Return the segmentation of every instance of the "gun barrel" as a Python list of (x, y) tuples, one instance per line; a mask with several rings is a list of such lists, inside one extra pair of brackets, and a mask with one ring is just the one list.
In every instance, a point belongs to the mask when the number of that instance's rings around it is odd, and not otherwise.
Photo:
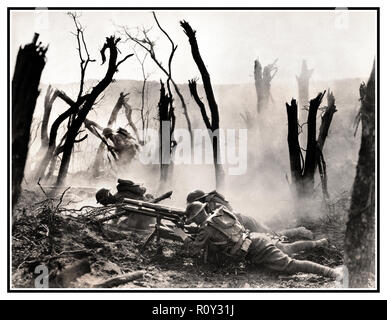
[(140, 214), (156, 218), (164, 219), (170, 221), (175, 224), (179, 224), (180, 225), (183, 221), (185, 211), (181, 209), (155, 204), (143, 201), (125, 198), (122, 205), (121, 205), (116, 213), (103, 218), (99, 219), (99, 222), (103, 222), (126, 215), (133, 213)]
[(147, 208), (152, 209), (158, 212), (163, 213), (170, 214), (178, 216), (184, 216), (185, 214), (185, 210), (168, 206), (157, 204), (139, 200), (136, 200), (128, 198), (124, 198), (123, 201), (124, 204), (127, 204), (135, 206), (139, 208)]
[(156, 210), (151, 208), (143, 207), (139, 207), (132, 205), (125, 205), (121, 208), (127, 211), (138, 213), (154, 217), (159, 217), (172, 221), (179, 221), (181, 217), (174, 214), (169, 213), (165, 212), (159, 212)]

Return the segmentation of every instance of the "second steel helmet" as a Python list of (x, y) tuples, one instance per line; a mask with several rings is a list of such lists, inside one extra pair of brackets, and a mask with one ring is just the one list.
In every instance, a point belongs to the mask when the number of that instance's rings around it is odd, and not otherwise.
[(186, 209), (186, 222), (188, 223), (192, 222), (195, 217), (200, 213), (202, 212), (206, 205), (207, 204), (202, 203), (198, 201), (195, 201), (189, 204), (188, 205)]

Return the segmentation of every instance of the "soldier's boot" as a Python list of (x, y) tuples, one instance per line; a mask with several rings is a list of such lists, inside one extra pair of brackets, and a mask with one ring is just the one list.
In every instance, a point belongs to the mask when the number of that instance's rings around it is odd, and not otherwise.
[(284, 271), (291, 274), (298, 273), (298, 272), (309, 273), (320, 275), (326, 277), (332, 278), (337, 280), (341, 280), (342, 276), (342, 272), (339, 271), (332, 268), (321, 265), (313, 262), (300, 260), (292, 260)]
[(324, 247), (324, 246), (328, 245), (328, 240), (324, 238), (324, 239), (313, 241), (299, 241), (292, 243), (283, 243), (279, 242), (275, 245), (284, 252), (290, 255), (306, 250), (311, 249), (318, 247)]

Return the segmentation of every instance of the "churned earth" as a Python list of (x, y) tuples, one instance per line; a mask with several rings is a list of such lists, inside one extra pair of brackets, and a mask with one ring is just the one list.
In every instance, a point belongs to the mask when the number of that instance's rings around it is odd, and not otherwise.
[[(193, 258), (184, 251), (182, 243), (162, 239), (162, 252), (158, 252), (156, 244), (152, 242), (145, 250), (142, 246), (149, 233), (133, 231), (124, 231), (113, 225), (96, 223), (86, 209), (80, 210), (71, 202), (80, 191), (69, 191), (52, 199), (38, 190), (32, 191), (24, 190), (16, 209), (16, 216), (12, 228), (12, 288), (34, 288), (44, 284), (36, 280), (41, 266), (47, 267), (50, 288), (103, 288), (128, 289), (179, 288), (196, 290), (210, 288), (243, 289), (336, 288), (338, 284), (327, 278), (309, 274), (283, 275), (254, 267), (246, 263), (235, 264), (229, 261), (223, 261), (211, 264), (203, 262), (201, 257)], [(327, 237), (330, 241), (330, 246), (299, 254), (296, 258), (310, 260), (334, 267), (343, 264), (343, 245), (345, 222), (345, 208), (348, 200), (344, 197), (336, 203), (335, 210), (318, 219), (300, 221), (302, 225), (312, 230), (317, 238)]]

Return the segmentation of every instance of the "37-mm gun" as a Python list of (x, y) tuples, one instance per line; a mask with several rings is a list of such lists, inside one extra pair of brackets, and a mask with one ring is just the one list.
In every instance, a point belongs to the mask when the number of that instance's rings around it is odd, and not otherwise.
[[(171, 228), (174, 225), (184, 230), (187, 233), (193, 235), (195, 232), (196, 228), (185, 225), (185, 210), (155, 203), (140, 200), (136, 200), (128, 198), (124, 198), (120, 204), (117, 204), (117, 208), (116, 213), (110, 215), (99, 219), (98, 222), (101, 223), (127, 215), (129, 215), (133, 213), (152, 217), (156, 218), (156, 222), (154, 231), (148, 237), (143, 246), (144, 249), (155, 237), (159, 249), (161, 251), (160, 240), (162, 238), (173, 240), (182, 240), (177, 236), (176, 236)], [(169, 224), (169, 225), (163, 223), (163, 220), (170, 221), (173, 225)]]

